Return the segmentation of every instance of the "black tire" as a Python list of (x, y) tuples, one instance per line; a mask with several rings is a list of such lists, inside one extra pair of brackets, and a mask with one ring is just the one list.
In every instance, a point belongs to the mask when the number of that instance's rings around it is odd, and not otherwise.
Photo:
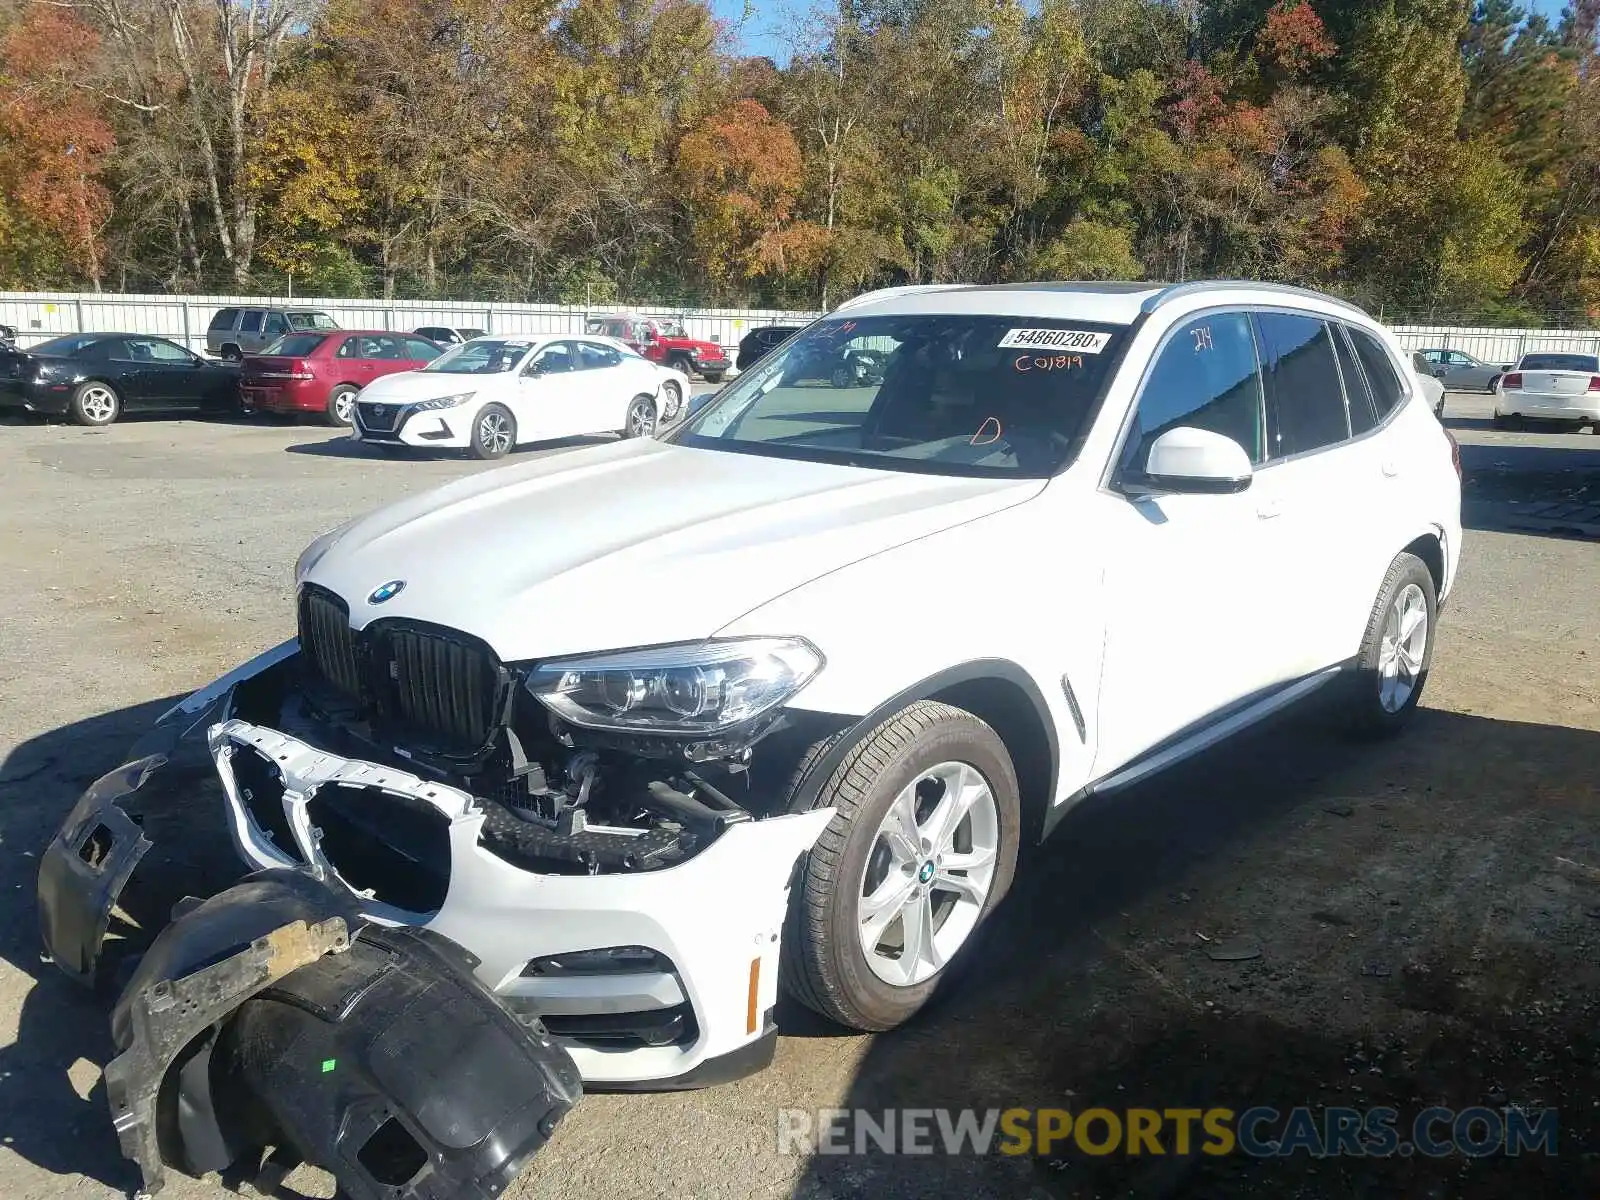
[(69, 404), (68, 415), (74, 424), (92, 427), (102, 427), (113, 423), (123, 413), (120, 397), (112, 386), (100, 380), (88, 380), (78, 386)]
[(832, 386), (837, 389), (849, 388), (854, 383), (854, 374), (848, 366), (841, 365), (834, 368), (831, 374), (830, 381)]
[(692, 382), (696, 373), (691, 360), (684, 355), (670, 359), (666, 365), (683, 373), (685, 377)]
[(1445, 416), (1445, 401), (1442, 396), (1435, 407), (1435, 417), (1442, 422)]
[(218, 356), (224, 360), (242, 361), (243, 354), (240, 348), (236, 345), (229, 344), (221, 347)]
[[(1020, 800), (1015, 770), (1005, 746), (993, 729), (971, 713), (934, 701), (916, 701), (876, 727), (854, 745), (815, 799), (815, 807), (835, 807), (836, 814), (800, 867), (791, 896), (780, 976), (786, 990), (807, 1007), (847, 1027), (863, 1031), (882, 1031), (901, 1025), (927, 1003), (937, 987), (959, 969), (987, 919), (1009, 889), (1014, 874), (1021, 827)], [(972, 765), (988, 783), (999, 819), (995, 874), (975, 927), (938, 974), (911, 986), (892, 986), (873, 973), (862, 946), (857, 922), (861, 883), (878, 840), (878, 831), (896, 797), (928, 768), (948, 760)]]
[(675, 380), (669, 379), (663, 385), (666, 407), (666, 411), (662, 416), (663, 421), (670, 421), (684, 412), (684, 405), (687, 398), (687, 391), (684, 385)]
[[(1353, 733), (1365, 736), (1386, 736), (1397, 732), (1411, 719), (1426, 684), (1436, 637), (1438, 607), (1434, 579), (1425, 562), (1409, 552), (1402, 552), (1391, 564), (1375, 600), (1344, 701), (1344, 720)], [(1385, 703), (1383, 665), (1385, 637), (1402, 595), (1414, 587), (1419, 592), (1426, 618), (1426, 635), (1411, 688), (1398, 707)]]
[[(469, 456), (481, 460), (489, 460), (501, 458), (516, 445), (516, 425), (514, 416), (504, 406), (492, 403), (485, 406), (473, 418), (471, 439), (468, 449)], [(504, 437), (492, 433), (489, 427), (490, 423), (499, 423), (499, 427), (505, 431)]]
[(703, 379), (708, 383), (714, 385), (720, 384), (725, 379), (725, 372), (718, 371), (712, 372), (703, 372)]
[(1521, 430), (1523, 426), (1523, 419), (1516, 415), (1495, 413), (1492, 418), (1492, 424), (1494, 428), (1507, 431)]
[(631, 400), (625, 418), (625, 425), (621, 435), (626, 438), (648, 437), (654, 433), (657, 423), (657, 409), (653, 398), (646, 394), (639, 394)]
[(339, 385), (330, 392), (328, 401), (322, 417), (325, 424), (335, 427), (348, 428), (353, 425), (353, 408), (359, 389), (350, 385)]

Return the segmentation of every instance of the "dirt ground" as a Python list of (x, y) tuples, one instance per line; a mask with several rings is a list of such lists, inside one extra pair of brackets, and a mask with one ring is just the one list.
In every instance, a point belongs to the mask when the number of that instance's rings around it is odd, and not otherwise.
[[(1489, 431), (1482, 398), (1451, 396), (1448, 421), (1464, 445), (1468, 529), (1460, 584), (1445, 614), (1422, 714), (1404, 738), (1374, 747), (1333, 738), (1309, 709), (1123, 797), (1076, 811), (1026, 866), (968, 972), (912, 1028), (876, 1038), (843, 1035), (786, 1006), (777, 1063), (765, 1074), (704, 1093), (587, 1096), (513, 1190), (519, 1200), (583, 1197), (1029, 1197), (1502, 1197), (1600, 1193), (1600, 1076), (1595, 1033), (1600, 986), (1600, 882), (1600, 720), (1600, 543), (1522, 528), (1541, 505), (1600, 503), (1600, 437)], [(125, 1195), (137, 1180), (119, 1156), (98, 1076), (109, 1050), (104, 1009), (39, 962), (32, 892), (37, 855), (82, 787), (113, 764), (169, 701), (292, 631), (290, 566), (305, 541), (358, 511), (479, 467), (456, 460), (401, 462), (362, 457), (327, 430), (144, 420), (101, 430), (0, 423), (0, 893), (14, 897), (0, 935), (0, 1197)], [(1298, 1106), (1427, 1107), (1559, 1108), (1558, 1154), (1515, 1158), (933, 1158), (780, 1156), (775, 1133), (777, 1108)], [(180, 1200), (226, 1196), (220, 1181), (174, 1179), (165, 1194)], [(296, 1186), (326, 1195), (327, 1181), (303, 1172)]]

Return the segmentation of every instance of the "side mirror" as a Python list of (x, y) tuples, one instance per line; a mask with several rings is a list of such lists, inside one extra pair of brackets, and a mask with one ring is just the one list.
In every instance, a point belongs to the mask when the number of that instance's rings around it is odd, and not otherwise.
[(1248, 488), (1253, 478), (1253, 469), (1246, 451), (1234, 440), (1215, 432), (1189, 427), (1178, 427), (1163, 433), (1151, 446), (1143, 474), (1130, 480), (1140, 492), (1163, 492), (1183, 494), (1235, 494)]

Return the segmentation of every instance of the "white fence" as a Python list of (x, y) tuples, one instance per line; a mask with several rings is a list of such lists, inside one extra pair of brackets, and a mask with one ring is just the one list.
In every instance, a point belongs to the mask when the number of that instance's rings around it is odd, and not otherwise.
[(16, 328), (19, 344), (25, 347), (62, 334), (86, 331), (142, 333), (166, 336), (197, 351), (204, 351), (206, 328), (219, 307), (289, 306), (326, 312), (343, 328), (409, 330), (426, 325), (472, 327), (502, 334), (582, 333), (587, 319), (620, 310), (681, 322), (689, 335), (733, 347), (753, 327), (777, 323), (805, 323), (818, 314), (771, 310), (681, 309), (668, 306), (578, 306), (486, 303), (244, 297), (0, 292), (0, 323)]
[[(344, 328), (412, 329), (426, 324), (483, 328), (499, 334), (582, 333), (586, 320), (614, 310), (604, 307), (550, 305), (297, 298), (292, 301), (254, 297), (0, 292), (0, 323), (16, 327), (20, 344), (27, 346), (60, 334), (84, 331), (132, 332), (164, 335), (200, 351), (205, 348), (205, 330), (217, 308), (290, 304), (327, 312)], [(1528, 330), (1409, 325), (1392, 327), (1403, 345), (1412, 349), (1459, 349), (1491, 363), (1508, 363), (1530, 350), (1600, 353), (1600, 330)], [(817, 313), (740, 309), (681, 309), (668, 306), (647, 306), (637, 310), (650, 317), (681, 321), (689, 334), (732, 347), (753, 327), (776, 323), (804, 323)]]

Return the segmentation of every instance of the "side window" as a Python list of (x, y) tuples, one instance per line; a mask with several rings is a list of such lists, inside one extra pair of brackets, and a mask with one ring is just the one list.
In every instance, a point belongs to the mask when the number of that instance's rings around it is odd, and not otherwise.
[(1334, 323), (1331, 327), (1337, 359), (1347, 401), (1352, 435), (1364, 433), (1377, 425), (1379, 417), (1373, 403), (1370, 388), (1350, 343), (1350, 329)]
[(261, 310), (245, 310), (239, 329), (241, 333), (257, 334), (261, 332), (265, 315)]
[(1472, 361), (1469, 357), (1462, 353), (1453, 351), (1448, 354), (1448, 361), (1453, 366), (1468, 366), (1472, 365)]
[(340, 359), (353, 359), (359, 357), (360, 344), (358, 338), (351, 337), (345, 339), (338, 348), (335, 356)]
[(561, 342), (548, 345), (538, 354), (530, 365), (530, 369), (537, 368), (540, 374), (550, 375), (570, 372), (575, 368), (570, 343)]
[(235, 308), (222, 308), (215, 314), (208, 328), (213, 331), (231, 331), (239, 315), (239, 310)]
[(615, 350), (595, 343), (581, 342), (576, 344), (578, 349), (578, 370), (594, 370), (617, 366), (621, 361), (621, 354)]
[(1384, 346), (1368, 332), (1350, 326), (1347, 330), (1364, 370), (1371, 391), (1378, 422), (1382, 421), (1399, 406), (1404, 396), (1404, 391), (1390, 355)]
[(267, 313), (264, 324), (264, 334), (270, 338), (274, 338), (285, 335), (289, 330), (288, 321), (282, 313)]
[(1170, 429), (1182, 426), (1204, 429), (1233, 439), (1245, 450), (1254, 464), (1262, 463), (1264, 447), (1260, 374), (1248, 316), (1241, 313), (1218, 313), (1194, 319), (1178, 329), (1161, 350), (1142, 389), (1122, 459), (1123, 468), (1142, 471), (1154, 441)]
[(170, 365), (188, 365), (193, 359), (189, 353), (173, 343), (160, 339), (150, 339), (146, 344), (149, 357), (153, 361)]
[(1258, 313), (1255, 318), (1260, 339), (1262, 363), (1268, 409), (1268, 453), (1272, 459), (1303, 453), (1344, 441), (1350, 436), (1350, 426), (1328, 326), (1320, 318), (1282, 313)]

